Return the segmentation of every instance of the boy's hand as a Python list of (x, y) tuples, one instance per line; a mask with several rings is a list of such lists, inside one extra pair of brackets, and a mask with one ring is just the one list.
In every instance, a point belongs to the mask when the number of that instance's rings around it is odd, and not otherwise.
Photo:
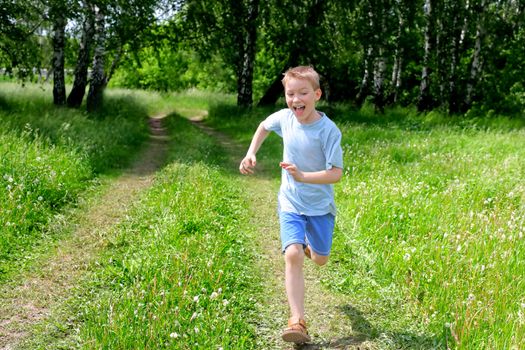
[(253, 168), (255, 167), (256, 163), (256, 159), (255, 155), (247, 155), (241, 162), (239, 167), (239, 171), (243, 174), (246, 175), (253, 174), (254, 172)]
[(299, 170), (295, 164), (288, 163), (284, 162), (280, 162), (279, 164), (281, 168), (282, 168), (288, 172), (295, 180), (299, 182), (303, 182), (304, 178), (304, 173), (300, 170)]

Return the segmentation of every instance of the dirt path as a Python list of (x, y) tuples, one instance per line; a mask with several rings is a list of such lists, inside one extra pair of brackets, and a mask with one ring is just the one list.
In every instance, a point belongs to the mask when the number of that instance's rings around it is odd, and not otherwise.
[[(96, 259), (104, 237), (126, 214), (134, 200), (138, 199), (141, 192), (151, 185), (155, 172), (163, 165), (169, 141), (162, 126), (162, 116), (150, 119), (151, 140), (129, 171), (108, 185), (104, 193), (95, 199), (78, 217), (71, 237), (58, 243), (50, 257), (24, 275), (16, 285), (12, 283), (0, 287), (0, 349), (14, 349), (31, 335), (33, 327), (50, 317), (54, 308), (65, 302), (79, 279), (87, 271), (88, 265)], [(288, 308), (284, 287), (284, 262), (280, 253), (279, 230), (275, 207), (278, 185), (276, 181), (258, 175), (240, 178), (250, 198), (252, 212), (251, 227), (253, 237), (264, 237), (264, 239), (254, 239), (259, 257), (258, 264), (264, 276), (264, 292), (259, 310), (261, 318), (257, 326), (261, 349), (289, 349), (294, 347), (281, 341), (280, 333), (288, 318)], [(313, 342), (299, 348), (306, 349), (377, 349), (375, 345), (355, 335), (345, 309), (349, 304), (348, 300), (325, 289), (320, 283), (322, 269), (307, 261), (305, 269), (306, 281), (306, 311)], [(216, 138), (229, 154), (230, 163), (226, 165), (235, 169), (246, 150), (227, 136), (208, 127), (199, 121), (203, 115), (193, 121), (202, 131)]]
[(0, 349), (14, 349), (30, 335), (32, 327), (49, 317), (53, 309), (65, 301), (89, 265), (96, 257), (103, 238), (110, 229), (125, 217), (127, 211), (143, 190), (151, 185), (155, 172), (164, 165), (168, 144), (168, 138), (162, 125), (163, 115), (149, 118), (150, 140), (128, 171), (108, 185), (104, 193), (77, 218), (76, 226), (71, 237), (57, 243), (51, 258), (40, 263), (15, 283), (10, 283), (0, 287)]
[[(344, 296), (336, 294), (323, 287), (320, 282), (323, 267), (318, 267), (310, 261), (305, 261), (306, 297), (305, 304), (306, 316), (313, 343), (301, 346), (291, 346), (281, 340), (281, 330), (287, 324), (288, 314), (288, 308), (284, 285), (284, 262), (280, 250), (279, 228), (276, 207), (277, 193), (279, 184), (275, 181), (264, 177), (256, 175), (242, 178), (244, 188), (246, 193), (251, 197), (252, 209), (251, 226), (254, 231), (254, 241), (257, 245), (256, 251), (260, 252), (258, 264), (264, 275), (264, 299), (260, 309), (261, 321), (257, 326), (262, 349), (331, 349), (370, 350), (378, 348), (374, 342), (360, 336), (352, 330), (352, 323), (347, 313), (350, 302)], [(214, 137), (225, 149), (230, 155), (230, 166), (236, 169), (246, 150), (227, 136), (201, 123), (199, 119), (195, 119), (193, 123), (204, 132)], [(258, 169), (260, 173), (262, 164), (258, 163)]]

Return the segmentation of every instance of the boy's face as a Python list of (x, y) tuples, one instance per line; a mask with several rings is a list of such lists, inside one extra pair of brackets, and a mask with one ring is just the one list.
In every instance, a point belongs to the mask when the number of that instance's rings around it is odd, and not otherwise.
[(304, 79), (290, 78), (287, 82), (285, 88), (285, 94), (287, 106), (292, 110), (295, 116), (300, 123), (305, 124), (311, 123), (319, 119), (319, 115), (315, 109), (315, 104), (320, 98), (322, 93), (320, 89), (314, 89), (312, 85), (308, 80)]

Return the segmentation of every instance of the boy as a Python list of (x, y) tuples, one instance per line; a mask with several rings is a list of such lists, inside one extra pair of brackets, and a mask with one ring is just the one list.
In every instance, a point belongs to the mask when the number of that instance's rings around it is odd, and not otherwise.
[(288, 326), (282, 333), (283, 340), (300, 344), (310, 341), (304, 318), (304, 285), (303, 264), (304, 255), (320, 266), (327, 263), (331, 249), (336, 210), (332, 185), (340, 180), (343, 167), (340, 130), (325, 114), (316, 110), (315, 106), (322, 93), (319, 83), (319, 74), (310, 66), (300, 66), (287, 70), (282, 81), (288, 108), (272, 114), (259, 125), (253, 137), (248, 152), (240, 164), (239, 171), (245, 175), (252, 174), (256, 163), (256, 154), (268, 134), (273, 131), (283, 138), (283, 160), (280, 164), (282, 175), (282, 181), (278, 197), (282, 251), (285, 259), (285, 285), (291, 316), (288, 322)]

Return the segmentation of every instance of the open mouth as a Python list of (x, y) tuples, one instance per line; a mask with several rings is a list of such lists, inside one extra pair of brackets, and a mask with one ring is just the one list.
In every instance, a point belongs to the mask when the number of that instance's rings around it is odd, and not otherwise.
[(294, 106), (293, 108), (294, 112), (297, 112), (302, 113), (304, 111), (305, 107), (306, 106)]

